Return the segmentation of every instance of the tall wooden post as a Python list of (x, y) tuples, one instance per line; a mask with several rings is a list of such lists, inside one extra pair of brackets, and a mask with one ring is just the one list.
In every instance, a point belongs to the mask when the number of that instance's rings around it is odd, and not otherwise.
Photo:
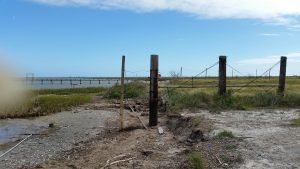
[(121, 96), (120, 100), (121, 98), (120, 103), (120, 130), (123, 130), (124, 126), (123, 118), (124, 114), (124, 82), (125, 76), (124, 78), (125, 74), (125, 56), (122, 56), (122, 63), (121, 78)]
[(149, 105), (150, 109), (149, 118), (149, 126), (156, 126), (158, 121), (158, 113), (157, 109), (158, 101), (158, 57), (160, 56), (156, 55), (151, 55), (151, 60), (150, 77), (150, 100)]
[(225, 56), (220, 56), (219, 59), (219, 92), (218, 90), (219, 95), (224, 95), (226, 92), (226, 67), (227, 57)]
[(281, 58), (280, 64), (280, 68), (279, 83), (277, 92), (279, 96), (280, 95), (283, 96), (284, 94), (285, 87), (286, 75), (286, 69), (287, 61), (287, 57), (283, 56)]

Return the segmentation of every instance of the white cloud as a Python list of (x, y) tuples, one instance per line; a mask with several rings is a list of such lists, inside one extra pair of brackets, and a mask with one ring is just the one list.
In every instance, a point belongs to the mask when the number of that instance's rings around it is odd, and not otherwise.
[[(269, 64), (273, 64), (279, 61), (280, 59), (280, 55), (276, 56), (270, 56), (258, 58), (248, 59), (246, 59), (238, 61), (239, 64), (246, 65), (250, 65), (248, 64), (255, 65), (260, 65)], [(294, 53), (289, 53), (285, 55), (281, 55), (284, 56), (286, 56), (288, 58), (287, 61), (289, 63), (300, 63), (300, 52), (292, 52)]]
[(260, 34), (262, 36), (275, 37), (281, 36), (279, 35), (281, 34), (273, 33), (264, 33)]
[(296, 24), (297, 22), (296, 17), (300, 15), (300, 0), (28, 0), (35, 2), (45, 4), (61, 6), (84, 6), (93, 8), (108, 9), (123, 9), (136, 11), (149, 12), (159, 10), (164, 10), (177, 11), (192, 14), (198, 17), (203, 18), (223, 18), (246, 19), (258, 19), (267, 22), (275, 24), (285, 25)]

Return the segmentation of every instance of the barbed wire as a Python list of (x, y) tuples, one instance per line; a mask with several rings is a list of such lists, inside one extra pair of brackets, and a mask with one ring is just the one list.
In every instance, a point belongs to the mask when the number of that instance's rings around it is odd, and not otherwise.
[(241, 75), (243, 75), (243, 73), (242, 73), (236, 69), (232, 66), (226, 63), (226, 65), (236, 72), (240, 74)]
[(249, 87), (250, 85), (251, 84), (258, 80), (258, 79), (262, 79), (260, 78), (264, 77), (265, 74), (269, 72), (274, 68), (281, 62), (279, 61), (277, 62), (263, 73), (259, 76), (258, 76), (254, 79), (250, 81), (243, 86), (242, 86), (239, 88), (233, 91), (233, 92), (237, 92), (246, 87)]
[(219, 64), (219, 61), (215, 63), (207, 68), (206, 68), (202, 71), (194, 76), (190, 77), (193, 79), (189, 80), (188, 80), (182, 83), (182, 84), (186, 84), (188, 82), (192, 82), (194, 78), (199, 76), (206, 72), (210, 69), (214, 67)]

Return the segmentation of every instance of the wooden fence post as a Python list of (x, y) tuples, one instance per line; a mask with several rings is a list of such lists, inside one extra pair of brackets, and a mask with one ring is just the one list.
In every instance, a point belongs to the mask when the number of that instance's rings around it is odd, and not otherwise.
[(225, 56), (220, 56), (219, 59), (219, 92), (218, 90), (219, 95), (224, 95), (226, 92), (226, 67), (227, 57)]
[(150, 77), (150, 100), (149, 105), (150, 109), (149, 118), (149, 126), (155, 126), (157, 125), (158, 117), (157, 104), (158, 106), (158, 57), (160, 56), (156, 55), (151, 55), (151, 60)]
[(280, 64), (280, 68), (279, 83), (278, 87), (277, 94), (283, 96), (284, 94), (285, 87), (286, 73), (287, 57), (283, 56), (281, 58)]
[(125, 76), (124, 78), (125, 74), (125, 56), (122, 56), (122, 65), (121, 80), (121, 96), (120, 100), (121, 98), (120, 105), (120, 130), (123, 130), (124, 126), (123, 117), (124, 119), (123, 115), (124, 117), (124, 82)]

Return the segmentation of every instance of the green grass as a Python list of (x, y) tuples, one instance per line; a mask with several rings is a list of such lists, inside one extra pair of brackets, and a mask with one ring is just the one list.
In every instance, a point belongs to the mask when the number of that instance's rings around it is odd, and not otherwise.
[(220, 139), (229, 138), (235, 138), (235, 137), (231, 131), (223, 130), (223, 131), (217, 134), (216, 137), (216, 138)]
[(298, 127), (300, 127), (300, 118), (295, 119), (291, 120), (290, 124), (293, 126)]
[(232, 150), (237, 148), (237, 145), (233, 144), (227, 144), (223, 147), (227, 150)]
[(220, 157), (222, 162), (224, 163), (231, 164), (235, 163), (239, 163), (243, 162), (243, 159), (241, 154), (239, 154), (236, 156), (222, 155)]
[(58, 89), (48, 89), (34, 90), (33, 93), (37, 95), (47, 95), (51, 94), (56, 95), (62, 95), (79, 94), (97, 94), (102, 95), (107, 92), (108, 88), (100, 87), (94, 88), (76, 88)]
[(220, 96), (216, 93), (209, 93), (201, 91), (193, 91), (178, 89), (169, 89), (166, 94), (168, 95), (169, 106), (169, 110), (173, 112), (179, 112), (186, 109), (192, 111), (199, 109), (208, 109), (212, 111), (227, 110), (243, 110), (261, 108), (295, 108), (300, 107), (300, 94), (287, 94), (283, 97), (278, 96), (276, 93), (270, 92), (256, 93), (252, 93), (248, 95), (237, 95), (233, 93), (229, 90), (226, 95)]
[(28, 100), (21, 105), (20, 105), (9, 110), (3, 111), (0, 114), (0, 118), (14, 118), (29, 117), (33, 117), (38, 116), (47, 115), (63, 111), (68, 110), (73, 107), (76, 106), (91, 102), (93, 98), (89, 95), (71, 94), (73, 95), (47, 95), (37, 96), (32, 98), (28, 98)]
[[(34, 90), (29, 93), (23, 104), (14, 107), (9, 109), (4, 110), (0, 110), (0, 118), (13, 118), (30, 117), (46, 115), (63, 111), (70, 110), (70, 108), (78, 106), (87, 103), (92, 102), (94, 96), (104, 96), (111, 99), (120, 99), (121, 89), (119, 85), (117, 85), (110, 88), (105, 88), (101, 87), (97, 88), (82, 88), (60, 89), (50, 89)], [(137, 98), (145, 96), (148, 96), (148, 88), (147, 84), (143, 83), (134, 82), (125, 85), (125, 98)]]
[[(148, 96), (148, 85), (144, 83), (138, 82), (132, 82), (134, 83), (129, 83), (125, 85), (124, 96), (126, 98), (136, 98), (146, 96)], [(121, 95), (121, 87), (120, 85), (116, 85), (112, 87), (106, 92), (105, 97), (111, 99), (120, 99)]]
[(198, 169), (206, 169), (208, 168), (205, 160), (203, 156), (200, 152), (192, 152), (189, 156), (189, 163), (193, 168)]
[[(210, 86), (214, 86), (216, 87), (205, 88), (183, 89), (180, 90), (187, 90), (190, 92), (202, 92), (210, 95), (217, 92), (218, 79), (215, 77), (210, 77), (212, 78), (202, 79), (194, 79), (193, 82), (194, 86), (201, 86), (201, 85), (205, 86), (210, 85)], [(286, 89), (285, 93), (289, 95), (300, 95), (300, 78), (298, 77), (287, 77), (286, 80)], [(253, 95), (253, 94), (265, 92), (265, 90), (270, 89), (270, 87), (259, 87), (261, 88), (255, 87), (247, 87), (235, 93), (235, 95), (242, 95), (240, 96), (249, 95)], [(228, 86), (233, 85), (244, 85), (251, 81), (255, 79), (254, 77), (233, 77), (235, 78), (228, 77), (227, 80), (227, 84)], [(272, 77), (269, 80), (266, 76), (265, 78), (261, 78), (256, 80), (252, 85), (277, 85), (278, 83), (278, 77)], [(192, 80), (190, 79), (175, 79), (170, 81), (170, 83), (166, 85), (185, 86), (192, 86)], [(231, 90), (235, 90), (239, 88), (240, 87), (228, 87), (228, 90), (233, 89)], [(274, 88), (269, 91), (276, 92), (276, 87), (274, 87)]]

